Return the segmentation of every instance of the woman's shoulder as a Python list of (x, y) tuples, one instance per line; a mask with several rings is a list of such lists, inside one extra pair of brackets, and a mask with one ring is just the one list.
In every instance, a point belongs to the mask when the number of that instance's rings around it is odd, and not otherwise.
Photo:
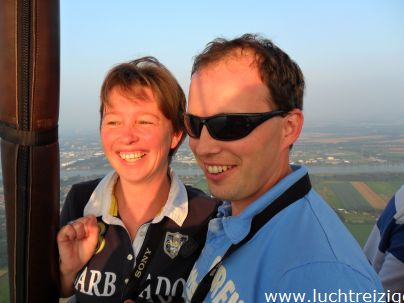
[(200, 189), (196, 188), (192, 186), (186, 185), (186, 187), (188, 198), (188, 204), (189, 214), (192, 216), (197, 216), (202, 220), (206, 219), (209, 220), (215, 216), (216, 216), (218, 206), (223, 202), (207, 194)]
[(87, 191), (91, 190), (91, 192), (93, 191), (102, 179), (103, 178), (98, 178), (96, 179), (88, 180), (81, 182), (73, 184), (70, 191), (79, 191), (77, 192)]
[(73, 184), (67, 195), (65, 200), (63, 206), (60, 216), (60, 226), (67, 224), (67, 222), (71, 221), (83, 216), (83, 210), (95, 188), (96, 188), (102, 178), (98, 178), (96, 179), (89, 180), (82, 182)]
[(221, 201), (206, 193), (200, 189), (192, 186), (190, 185), (185, 185), (185, 186), (189, 200), (194, 199), (198, 199), (206, 201), (206, 203), (212, 204), (216, 205), (221, 203)]

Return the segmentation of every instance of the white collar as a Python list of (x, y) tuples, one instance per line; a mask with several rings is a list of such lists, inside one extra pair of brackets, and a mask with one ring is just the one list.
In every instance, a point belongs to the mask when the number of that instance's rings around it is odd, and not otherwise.
[[(93, 192), (89, 200), (84, 209), (84, 215), (92, 214), (96, 216), (102, 216), (103, 221), (108, 224), (122, 225), (122, 221), (118, 218), (111, 215), (109, 211), (111, 205), (112, 199), (111, 199), (115, 184), (118, 178), (118, 174), (113, 170), (102, 179)], [(162, 210), (152, 221), (152, 223), (158, 223), (166, 216), (172, 220), (181, 227), (188, 214), (188, 197), (186, 189), (183, 183), (179, 179), (175, 173), (170, 167), (170, 174), (171, 184), (168, 198)]]

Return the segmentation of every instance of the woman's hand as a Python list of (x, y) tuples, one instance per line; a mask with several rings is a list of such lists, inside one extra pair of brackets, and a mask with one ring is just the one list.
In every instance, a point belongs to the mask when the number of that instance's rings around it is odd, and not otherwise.
[(59, 270), (60, 268), (61, 292), (62, 296), (69, 296), (73, 294), (73, 283), (78, 271), (88, 262), (93, 255), (98, 241), (98, 231), (97, 220), (94, 215), (90, 215), (78, 219), (69, 223), (60, 229), (57, 236), (57, 240), (60, 259)]

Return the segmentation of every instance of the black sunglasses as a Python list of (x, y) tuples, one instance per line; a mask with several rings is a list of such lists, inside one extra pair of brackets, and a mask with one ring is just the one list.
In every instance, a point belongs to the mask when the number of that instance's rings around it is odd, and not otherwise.
[(206, 126), (211, 137), (217, 140), (224, 141), (228, 141), (237, 140), (247, 136), (249, 134), (257, 127), (264, 122), (276, 116), (284, 116), (289, 112), (282, 110), (276, 110), (274, 111), (259, 113), (244, 113), (224, 114), (220, 114), (208, 117), (200, 117), (187, 113), (184, 114), (184, 122), (186, 130), (190, 137), (195, 138), (199, 138), (204, 124)]

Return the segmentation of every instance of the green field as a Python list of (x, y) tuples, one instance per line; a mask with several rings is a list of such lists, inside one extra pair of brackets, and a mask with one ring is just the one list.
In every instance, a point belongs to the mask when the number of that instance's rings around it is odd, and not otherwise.
[(8, 274), (2, 270), (1, 269), (2, 274), (0, 277), (0, 303), (6, 303), (10, 302), (9, 293)]
[(376, 214), (381, 211), (373, 209), (366, 199), (349, 183), (355, 181), (363, 182), (383, 200), (387, 203), (394, 194), (404, 183), (404, 173), (380, 173), (378, 174), (359, 174), (339, 175), (319, 174), (310, 176), (314, 187), (327, 202), (335, 209), (341, 208), (349, 210), (372, 212)]
[(374, 225), (375, 224), (363, 223), (359, 224), (355, 223), (345, 223), (345, 224), (348, 229), (352, 234), (356, 240), (357, 240), (361, 247), (363, 247)]
[(335, 208), (339, 208), (341, 207), (336, 207), (341, 204), (338, 197), (335, 192), (331, 189), (330, 184), (330, 182), (326, 181), (315, 182), (315, 180), (312, 184), (316, 191), (323, 197), (326, 202), (328, 202), (331, 207)]
[(392, 181), (369, 181), (365, 183), (372, 189), (372, 190), (378, 194), (386, 201), (388, 201), (394, 194), (401, 185), (401, 181), (396, 180), (398, 181), (390, 180)]
[(373, 211), (373, 208), (369, 204), (357, 190), (348, 182), (340, 181), (335, 182), (331, 182), (327, 183), (329, 190), (333, 192), (336, 198), (332, 201), (328, 201), (331, 205), (333, 207), (337, 209), (341, 209), (361, 211)]
[(341, 219), (358, 242), (363, 247), (368, 237), (370, 232), (374, 225), (381, 210), (373, 209), (366, 199), (352, 186), (350, 182), (355, 181), (363, 182), (368, 186), (387, 203), (394, 194), (404, 183), (404, 173), (381, 173), (379, 174), (361, 174), (339, 175), (315, 175), (311, 176), (312, 182), (314, 187), (319, 193), (336, 211)]

